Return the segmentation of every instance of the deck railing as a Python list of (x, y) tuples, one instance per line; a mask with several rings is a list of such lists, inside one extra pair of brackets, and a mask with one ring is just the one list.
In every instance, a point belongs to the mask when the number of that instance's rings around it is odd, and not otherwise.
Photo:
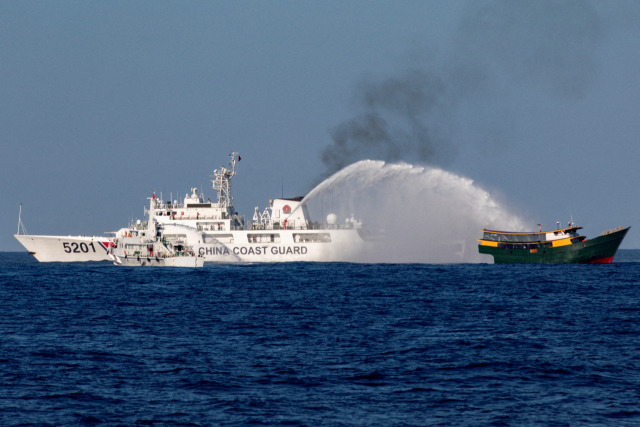
[(606, 230), (600, 233), (600, 235), (605, 235), (620, 231), (624, 228), (621, 226), (618, 227), (612, 228), (613, 229)]

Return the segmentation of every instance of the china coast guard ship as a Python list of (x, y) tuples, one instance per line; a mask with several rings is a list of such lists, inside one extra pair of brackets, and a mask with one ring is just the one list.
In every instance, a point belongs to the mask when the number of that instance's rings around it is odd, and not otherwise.
[(105, 261), (110, 259), (109, 254), (110, 248), (113, 244), (113, 238), (101, 236), (73, 236), (51, 235), (32, 235), (28, 234), (21, 219), (22, 206), (20, 206), (17, 232), (14, 236), (27, 250), (32, 255), (40, 262), (72, 262), (95, 261)]
[[(347, 261), (357, 256), (363, 248), (364, 240), (361, 235), (361, 222), (352, 217), (339, 224), (337, 216), (331, 212), (326, 218), (326, 223), (312, 222), (303, 198), (277, 198), (269, 201), (269, 206), (262, 211), (256, 207), (250, 224), (245, 224), (244, 218), (238, 215), (234, 208), (230, 181), (236, 174), (237, 153), (231, 153), (229, 166), (214, 170), (213, 188), (217, 196), (217, 202), (205, 201), (194, 187), (181, 203), (161, 200), (153, 193), (145, 213), (149, 217), (146, 221), (138, 222), (116, 232), (115, 237), (47, 236), (34, 236), (18, 233), (15, 237), (40, 261), (53, 261), (66, 262), (112, 260), (119, 264), (136, 265), (129, 255), (139, 252), (141, 265), (147, 257), (151, 266), (158, 252), (173, 257), (175, 250), (188, 253), (207, 262), (279, 262), (302, 261), (326, 262)], [(165, 249), (158, 250), (160, 243)], [(128, 254), (124, 253), (128, 244)]]
[[(347, 218), (344, 224), (339, 225), (335, 214), (329, 214), (324, 225), (312, 221), (302, 198), (277, 198), (269, 201), (269, 206), (262, 211), (256, 206), (251, 223), (247, 225), (234, 208), (230, 181), (236, 174), (237, 153), (232, 153), (229, 168), (223, 166), (214, 171), (213, 188), (217, 196), (217, 202), (205, 201), (195, 187), (185, 197), (182, 204), (162, 200), (153, 195), (146, 213), (148, 220), (140, 225), (147, 227), (147, 233), (160, 236), (171, 244), (188, 246), (196, 256), (203, 257), (205, 262), (273, 262), (306, 261), (327, 262), (348, 260), (360, 252), (363, 241), (360, 235), (361, 223), (353, 218)], [(115, 246), (120, 246), (120, 237), (116, 235)]]

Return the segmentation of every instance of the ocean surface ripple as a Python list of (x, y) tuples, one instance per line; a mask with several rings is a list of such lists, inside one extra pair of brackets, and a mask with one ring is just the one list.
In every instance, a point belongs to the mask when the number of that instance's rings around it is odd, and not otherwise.
[(469, 425), (640, 425), (640, 253), (627, 251), (628, 261), (605, 265), (455, 265), (303, 263), (207, 266), (203, 269), (119, 268), (106, 263), (74, 264), (40, 264), (24, 253), (0, 253), (0, 425), (337, 425), (342, 426)]

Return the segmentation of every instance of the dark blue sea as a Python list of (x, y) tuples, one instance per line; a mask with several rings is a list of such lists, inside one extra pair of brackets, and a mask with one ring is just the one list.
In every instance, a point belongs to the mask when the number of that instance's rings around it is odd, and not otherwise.
[(620, 251), (615, 263), (606, 265), (379, 265), (299, 263), (207, 266), (203, 269), (123, 268), (106, 263), (76, 264), (40, 264), (25, 253), (0, 253), (0, 425), (94, 425), (207, 426), (211, 425), (402, 426), (427, 425), (462, 426), (603, 425), (640, 426), (640, 251)]

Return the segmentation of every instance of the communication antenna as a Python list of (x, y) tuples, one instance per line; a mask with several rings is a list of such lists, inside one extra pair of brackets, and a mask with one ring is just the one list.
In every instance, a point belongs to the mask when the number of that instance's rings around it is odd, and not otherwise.
[(572, 225), (574, 225), (574, 222), (572, 213), (571, 204), (569, 203), (570, 219)]

